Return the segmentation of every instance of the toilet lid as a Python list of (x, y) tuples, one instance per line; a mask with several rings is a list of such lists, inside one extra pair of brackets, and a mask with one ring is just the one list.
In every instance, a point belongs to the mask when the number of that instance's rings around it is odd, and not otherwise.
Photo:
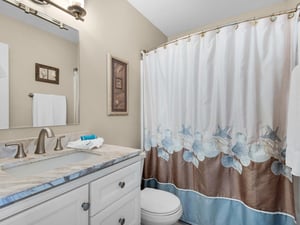
[(170, 193), (165, 191), (149, 188), (145, 188), (145, 189), (141, 191), (141, 209), (150, 213), (161, 214), (170, 214), (175, 212), (179, 210), (181, 204), (179, 198), (173, 194)]

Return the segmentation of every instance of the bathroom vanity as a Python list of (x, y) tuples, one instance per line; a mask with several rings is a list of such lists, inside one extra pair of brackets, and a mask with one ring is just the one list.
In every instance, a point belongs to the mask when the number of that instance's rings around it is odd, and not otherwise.
[[(67, 150), (57, 153), (52, 152), (42, 156), (33, 155), (21, 160), (12, 159), (7, 161), (0, 158), (1, 169), (0, 174), (0, 225), (63, 225), (67, 224), (78, 225), (111, 225), (124, 224), (136, 225), (140, 225), (140, 190), (141, 162), (142, 158), (140, 150), (136, 149), (107, 145), (103, 145), (100, 149), (87, 151)], [(45, 162), (52, 159), (50, 168)], [(42, 172), (35, 172), (35, 168), (40, 168)], [(65, 165), (59, 165), (58, 161), (62, 161)], [(29, 170), (32, 175), (27, 174)], [(53, 164), (56, 168), (52, 168)]]

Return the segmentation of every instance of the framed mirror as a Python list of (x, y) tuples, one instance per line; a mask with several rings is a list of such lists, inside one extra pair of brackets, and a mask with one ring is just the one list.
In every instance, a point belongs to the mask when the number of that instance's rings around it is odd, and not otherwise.
[[(0, 114), (0, 129), (32, 127), (79, 124), (79, 32), (75, 29), (65, 25), (63, 29), (40, 18), (29, 14), (3, 1), (0, 1), (0, 47), (6, 46), (9, 51), (5, 52), (5, 47), (0, 49), (0, 103), (1, 107)], [(35, 96), (40, 95), (47, 96), (40, 106), (39, 114), (36, 114), (36, 101)], [(56, 104), (58, 96), (62, 97), (64, 103)], [(41, 122), (37, 124), (33, 122), (37, 117)], [(60, 117), (60, 123), (55, 122), (57, 116)], [(54, 122), (44, 122), (51, 117)], [(47, 101), (51, 97), (55, 96), (54, 100)], [(52, 110), (56, 110), (56, 114), (52, 115)], [(53, 104), (52, 108), (48, 105)]]

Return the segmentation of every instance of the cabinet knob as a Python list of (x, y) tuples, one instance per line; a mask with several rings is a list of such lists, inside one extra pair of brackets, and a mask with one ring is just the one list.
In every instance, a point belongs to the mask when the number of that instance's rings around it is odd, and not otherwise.
[(124, 182), (119, 182), (119, 186), (120, 188), (124, 188), (126, 183)]
[(125, 223), (125, 218), (120, 218), (119, 220), (119, 224), (124, 225)]
[(90, 203), (82, 203), (82, 205), (81, 206), (84, 211), (85, 211), (89, 210), (90, 206)]

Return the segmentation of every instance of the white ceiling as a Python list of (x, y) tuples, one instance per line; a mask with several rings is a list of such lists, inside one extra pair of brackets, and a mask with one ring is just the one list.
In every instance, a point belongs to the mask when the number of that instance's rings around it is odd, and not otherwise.
[(286, 1), (284, 0), (127, 0), (154, 25), (164, 33), (168, 37), (172, 36), (213, 23), (226, 18), (235, 16), (261, 8), (269, 6), (273, 4)]

